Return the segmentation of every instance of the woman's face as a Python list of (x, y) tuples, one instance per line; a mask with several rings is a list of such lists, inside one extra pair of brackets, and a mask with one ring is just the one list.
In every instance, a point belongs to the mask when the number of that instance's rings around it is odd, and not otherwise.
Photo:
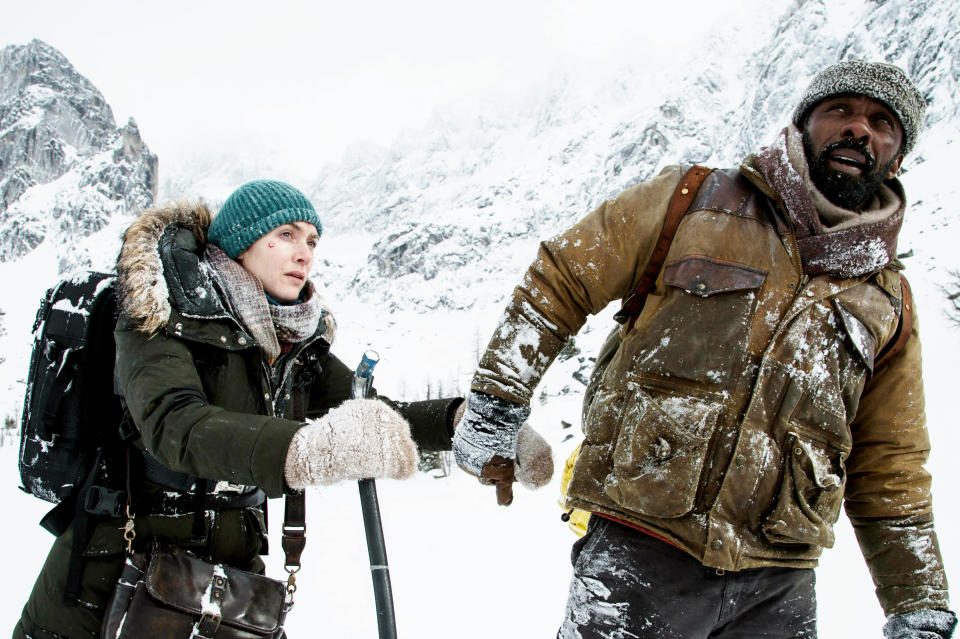
[(319, 236), (314, 225), (304, 222), (292, 222), (277, 227), (261, 237), (237, 257), (237, 261), (249, 272), (258, 278), (267, 294), (281, 302), (292, 302), (298, 298), (310, 272)]

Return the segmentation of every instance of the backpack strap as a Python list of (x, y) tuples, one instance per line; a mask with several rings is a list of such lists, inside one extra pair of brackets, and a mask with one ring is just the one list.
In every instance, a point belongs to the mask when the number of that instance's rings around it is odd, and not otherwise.
[(74, 513), (72, 523), (73, 531), (71, 549), (68, 565), (63, 601), (66, 606), (78, 606), (78, 597), (81, 585), (84, 559), (83, 554), (92, 536), (96, 521), (86, 509), (85, 497), (98, 473), (99, 465), (102, 454), (102, 449), (98, 449), (91, 470), (73, 500)]
[(625, 298), (620, 310), (614, 315), (614, 319), (621, 324), (634, 321), (643, 309), (647, 296), (654, 286), (679, 225), (693, 201), (703, 182), (712, 170), (696, 164), (686, 171), (677, 186), (669, 203), (663, 227), (643, 274), (633, 292)]
[(881, 351), (874, 362), (874, 372), (888, 362), (903, 349), (912, 332), (914, 319), (913, 300), (912, 292), (905, 276), (900, 272), (901, 289), (902, 293), (900, 319), (894, 336)]

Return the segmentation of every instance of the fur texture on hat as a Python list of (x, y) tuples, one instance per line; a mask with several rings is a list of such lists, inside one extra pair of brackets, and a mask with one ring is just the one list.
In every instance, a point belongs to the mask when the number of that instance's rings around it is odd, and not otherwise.
[(881, 102), (891, 109), (899, 119), (904, 131), (903, 154), (908, 154), (913, 148), (922, 128), (926, 104), (923, 97), (903, 70), (891, 64), (858, 60), (849, 60), (827, 67), (813, 78), (793, 114), (793, 123), (802, 130), (809, 113), (817, 103), (831, 96), (843, 94), (860, 94)]

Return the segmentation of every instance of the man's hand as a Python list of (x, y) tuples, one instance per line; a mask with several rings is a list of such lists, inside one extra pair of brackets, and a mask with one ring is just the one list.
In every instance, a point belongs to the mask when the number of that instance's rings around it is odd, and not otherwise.
[(531, 488), (537, 488), (549, 482), (553, 472), (552, 452), (548, 443), (525, 422), (530, 408), (475, 391), (468, 398), (462, 417), (458, 416), (453, 445), (456, 461), (465, 471), (478, 477), (481, 483), (495, 486), (498, 505), (511, 505), (513, 497), (512, 484), (516, 480)]
[(956, 616), (951, 611), (924, 609), (906, 613), (890, 615), (883, 629), (884, 639), (949, 639), (952, 635), (957, 622)]

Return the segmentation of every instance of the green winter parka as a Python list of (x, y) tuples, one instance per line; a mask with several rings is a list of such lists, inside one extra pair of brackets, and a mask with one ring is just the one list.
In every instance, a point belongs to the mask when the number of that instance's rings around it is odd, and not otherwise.
[[(217, 281), (201, 261), (210, 215), (202, 205), (179, 204), (144, 212), (126, 234), (118, 265), (121, 317), (115, 334), (117, 345), (117, 384), (147, 451), (166, 468), (230, 485), (258, 487), (269, 497), (279, 497), (286, 493), (283, 471), (287, 448), (303, 421), (290, 418), (295, 400), (303, 402), (297, 412), (316, 418), (350, 397), (351, 370), (329, 352), (335, 326), (326, 310), (315, 335), (282, 354), (272, 365), (266, 361), (259, 344), (230, 310)], [(407, 403), (391, 403), (411, 424), (413, 436), (421, 450), (449, 449), (453, 413), (460, 399)]]
[[(229, 310), (222, 292), (201, 259), (211, 215), (202, 204), (179, 204), (143, 212), (126, 233), (118, 265), (121, 317), (115, 333), (117, 348), (116, 382), (141, 439), (133, 445), (147, 452), (142, 460), (133, 450), (131, 483), (137, 550), (147, 549), (153, 539), (196, 552), (214, 561), (250, 571), (264, 572), (261, 556), (267, 552), (264, 497), (280, 497), (289, 491), (284, 482), (284, 464), (291, 439), (304, 422), (287, 417), (295, 412), (317, 418), (350, 397), (351, 370), (328, 351), (335, 327), (329, 315), (322, 320), (315, 335), (282, 354), (272, 366), (241, 322)], [(82, 577), (77, 606), (65, 606), (63, 599), (75, 530), (73, 525), (55, 541), (14, 632), (14, 637), (98, 637), (104, 610), (119, 577), (125, 555), (122, 519), (109, 519), (95, 524), (84, 547)], [(420, 451), (449, 450), (455, 412), (462, 398), (407, 403), (388, 402), (407, 419)], [(207, 485), (205, 496), (200, 502), (190, 486)], [(146, 470), (159, 462), (161, 470)]]
[[(875, 371), (875, 360), (897, 333), (903, 300), (900, 275), (890, 267), (856, 278), (809, 277), (802, 270), (795, 238), (772, 188), (748, 165), (739, 171), (712, 173), (680, 225), (642, 314), (620, 329), (620, 344), (584, 409), (584, 442), (569, 485), (567, 506), (617, 518), (667, 539), (708, 566), (730, 571), (765, 566), (814, 567), (823, 549), (834, 545), (833, 526), (845, 505), (874, 578), (880, 602), (887, 614), (948, 606), (946, 581), (932, 521), (930, 478), (923, 466), (930, 448), (924, 419), (919, 340), (916, 321), (902, 351)], [(588, 317), (632, 292), (644, 271), (683, 171), (671, 166), (655, 178), (621, 193), (560, 235), (542, 243), (480, 363), (472, 389), (527, 404), (532, 392), (568, 337), (577, 333)], [(898, 181), (887, 183), (903, 198)]]

